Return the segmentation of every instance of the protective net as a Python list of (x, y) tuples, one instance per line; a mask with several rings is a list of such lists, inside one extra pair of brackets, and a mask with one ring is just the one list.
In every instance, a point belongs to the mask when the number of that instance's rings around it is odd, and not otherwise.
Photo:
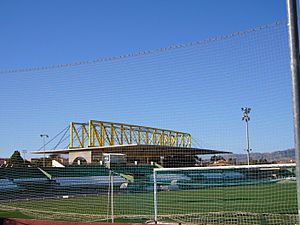
[(271, 164), (269, 165), (233, 166), (178, 168), (169, 168), (155, 169), (156, 203), (155, 202), (157, 220), (161, 222), (172, 222), (202, 224), (297, 224), (297, 218), (296, 184), (295, 173), (295, 165), (287, 164)]
[[(146, 221), (153, 218), (153, 181), (151, 185), (149, 179), (152, 175), (153, 167), (149, 166), (131, 166), (131, 172), (122, 168), (116, 169), (116, 172), (103, 166), (92, 165), (80, 166), (75, 165), (62, 168), (54, 168), (50, 167), (42, 168), (1, 168), (2, 183), (1, 184), (1, 210), (8, 210), (12, 212), (19, 212), (20, 216), (25, 215), (31, 218), (63, 220), (72, 221), (111, 221), (113, 214), (113, 220), (121, 222), (131, 221), (136, 222)], [(134, 184), (132, 178), (135, 177)]]
[[(290, 224), (297, 222), (296, 189), (293, 166), (282, 167), (276, 166), (265, 170), (260, 167), (248, 169), (242, 168), (181, 171), (157, 171), (157, 208), (154, 207), (154, 186), (153, 169), (164, 168), (191, 167), (199, 168), (214, 166), (247, 164), (246, 148), (250, 153), (249, 164), (288, 163), (294, 160), (292, 113), (287, 28), (285, 21), (272, 24), (218, 37), (137, 53), (70, 64), (33, 68), (1, 71), (0, 94), (1, 150), (5, 159), (1, 159), (0, 178), (0, 216), (76, 221), (145, 222), (154, 221), (156, 208), (159, 221), (204, 224)], [(251, 141), (245, 142), (245, 118), (243, 122), (241, 107), (251, 107), (247, 127)]]

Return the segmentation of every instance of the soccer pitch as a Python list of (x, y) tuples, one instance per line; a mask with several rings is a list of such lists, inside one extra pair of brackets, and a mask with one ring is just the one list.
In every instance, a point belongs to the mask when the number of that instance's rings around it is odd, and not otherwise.
[[(184, 190), (159, 191), (157, 196), (158, 200), (158, 211), (159, 221), (207, 224), (295, 224), (297, 217), (296, 182), (280, 183), (218, 187), (203, 188)], [(22, 200), (2, 203), (0, 214), (4, 218), (6, 214), (10, 217), (22, 217), (42, 219), (68, 220), (77, 221), (104, 221), (109, 220), (110, 214), (108, 200), (108, 195), (103, 194), (96, 196), (86, 196), (31, 200)], [(114, 195), (114, 214), (116, 222), (145, 222), (149, 220), (153, 220), (154, 215), (153, 198), (153, 192), (134, 193), (132, 192), (116, 192)]]

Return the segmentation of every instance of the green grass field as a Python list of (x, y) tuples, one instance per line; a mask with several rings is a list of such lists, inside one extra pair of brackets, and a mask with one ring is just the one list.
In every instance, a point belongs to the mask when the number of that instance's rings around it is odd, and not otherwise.
[[(158, 191), (158, 212), (160, 220), (167, 221), (193, 222), (199, 224), (276, 224), (281, 225), (286, 224), (290, 225), (296, 223), (297, 214), (296, 183), (275, 183), (271, 184), (249, 185), (240, 186), (220, 187), (184, 190), (162, 191)], [(12, 217), (65, 220), (92, 221), (105, 221), (108, 213), (108, 196), (104, 194), (97, 196), (76, 197), (65, 199), (60, 198), (54, 199), (26, 200), (2, 203), (1, 206), (0, 216), (5, 217)], [(114, 194), (114, 213), (118, 222), (143, 222), (153, 219), (154, 212), (153, 201), (153, 193), (149, 192), (143, 193), (122, 192)]]

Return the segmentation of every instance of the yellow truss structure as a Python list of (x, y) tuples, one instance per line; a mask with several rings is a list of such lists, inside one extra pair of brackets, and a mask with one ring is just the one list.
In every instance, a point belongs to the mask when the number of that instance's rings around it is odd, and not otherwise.
[(183, 147), (191, 147), (191, 136), (189, 133), (185, 133), (172, 130), (162, 129), (143, 126), (129, 124), (109, 122), (93, 120), (89, 120), (89, 123), (82, 123), (70, 122), (70, 140), (69, 149), (77, 148), (94, 147), (137, 144), (140, 145), (158, 145), (162, 146)]

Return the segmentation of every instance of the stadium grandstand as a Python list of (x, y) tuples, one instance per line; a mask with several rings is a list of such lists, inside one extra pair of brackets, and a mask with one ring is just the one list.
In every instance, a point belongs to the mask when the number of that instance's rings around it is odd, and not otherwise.
[[(157, 163), (161, 165), (186, 166), (192, 166), (195, 162), (194, 157), (197, 155), (211, 154), (210, 155), (230, 153), (226, 151), (195, 148), (192, 147), (192, 134), (171, 130), (130, 124), (91, 120), (87, 123), (80, 123), (70, 122), (70, 126), (62, 132), (62, 136), (55, 137), (60, 140), (70, 139), (66, 149), (58, 149), (43, 150), (44, 145), (39, 151), (31, 152), (35, 154), (68, 154), (69, 164), (78, 163), (85, 163), (89, 164), (94, 163), (103, 163), (103, 154), (123, 154), (128, 163), (150, 164)], [(54, 139), (45, 144), (49, 145)], [(58, 146), (59, 143), (54, 146)]]

